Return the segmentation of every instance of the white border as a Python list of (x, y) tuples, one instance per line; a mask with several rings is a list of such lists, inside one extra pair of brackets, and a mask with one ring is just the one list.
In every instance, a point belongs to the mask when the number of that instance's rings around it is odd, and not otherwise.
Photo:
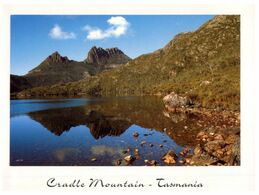
[[(76, 192), (81, 191), (88, 193), (105, 191), (106, 193), (111, 192), (136, 193), (140, 190), (143, 192), (158, 192), (162, 191), (171, 193), (183, 191), (195, 192), (208, 191), (239, 191), (254, 190), (255, 172), (255, 161), (254, 157), (255, 149), (255, 130), (256, 112), (254, 104), (257, 100), (254, 94), (256, 79), (256, 68), (254, 60), (255, 53), (254, 38), (255, 11), (253, 5), (219, 4), (196, 5), (192, 4), (185, 5), (165, 3), (167, 4), (153, 3), (131, 3), (125, 4), (107, 3), (99, 0), (95, 3), (83, 4), (76, 4), (77, 0), (73, 1), (66, 1), (62, 4), (58, 3), (49, 5), (49, 1), (40, 2), (43, 4), (32, 4), (33, 2), (22, 4), (18, 1), (7, 2), (1, 6), (0, 14), (1, 34), (0, 42), (1, 46), (0, 87), (2, 91), (0, 104), (1, 116), (0, 130), (1, 130), (0, 142), (1, 164), (0, 188), (7, 191), (30, 190), (64, 191)], [(78, 15), (83, 14), (155, 14), (241, 14), (241, 120), (241, 167), (135, 167), (9, 167), (9, 95), (10, 53), (10, 14), (74, 14)], [(170, 179), (177, 182), (199, 181), (205, 184), (205, 188), (199, 189), (192, 188), (179, 189), (175, 188), (171, 189), (150, 187), (145, 189), (120, 189), (106, 188), (99, 189), (95, 188), (79, 189), (52, 189), (45, 187), (46, 180), (54, 175), (61, 180), (68, 181), (73, 177), (87, 180), (90, 178), (102, 178), (107, 181), (140, 180), (153, 183), (154, 179), (158, 177), (162, 177)]]

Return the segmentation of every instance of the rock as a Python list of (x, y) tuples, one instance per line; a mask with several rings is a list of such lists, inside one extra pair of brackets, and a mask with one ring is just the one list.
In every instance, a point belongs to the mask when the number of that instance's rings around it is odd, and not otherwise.
[(119, 166), (122, 162), (122, 160), (120, 159), (116, 161), (116, 165)]
[(151, 143), (150, 146), (151, 147), (155, 146)]
[(171, 150), (169, 150), (162, 158), (163, 161), (168, 164), (175, 164), (176, 162), (177, 155)]
[(134, 151), (137, 156), (139, 153), (139, 149), (137, 147)]
[(219, 134), (215, 134), (214, 139), (215, 140), (224, 140), (224, 139), (223, 135)]
[(181, 164), (184, 164), (185, 162), (185, 160), (184, 159), (177, 161)]
[(211, 82), (206, 80), (204, 82), (203, 80), (200, 84), (200, 86), (206, 86), (210, 84)]
[(202, 152), (202, 148), (200, 146), (198, 146), (196, 147), (195, 148), (193, 152), (194, 152), (194, 155), (200, 155)]
[(225, 146), (225, 142), (221, 140), (215, 140), (213, 141), (207, 142), (204, 146), (204, 148), (207, 152), (212, 153), (217, 150), (223, 148)]
[(123, 154), (125, 154), (129, 152), (127, 150), (123, 150), (122, 153)]
[(161, 144), (158, 146), (162, 148), (164, 146)]
[(190, 158), (186, 158), (185, 160), (187, 164), (189, 164), (191, 160)]
[(203, 136), (207, 134), (203, 131), (202, 131), (198, 133), (196, 137), (202, 139)]
[(91, 161), (93, 162), (97, 160), (97, 158), (92, 158)]
[[(187, 114), (184, 112), (177, 112), (176, 114), (175, 109), (171, 109), (166, 106), (168, 110), (169, 111), (164, 111), (163, 114), (167, 117), (171, 119), (174, 123), (178, 123), (182, 121), (187, 120)], [(165, 132), (169, 129), (163, 131), (165, 131)]]
[(217, 152), (216, 153), (221, 156), (225, 153), (220, 149), (219, 149), (215, 151)]
[(189, 98), (185, 97), (183, 97), (179, 95), (174, 92), (169, 93), (171, 94), (166, 95), (163, 99), (164, 104), (172, 108), (176, 108), (189, 105), (190, 103), (190, 102)]
[(231, 144), (235, 143), (236, 139), (237, 136), (235, 135), (229, 135), (226, 139), (226, 141), (225, 139), (226, 144)]
[(147, 141), (143, 141), (139, 144), (142, 146), (147, 143), (145, 142)]
[(136, 159), (131, 155), (127, 155), (129, 156), (125, 156), (124, 159), (126, 162), (130, 163), (134, 161)]
[(138, 132), (134, 132), (133, 135), (134, 137), (138, 137), (139, 135), (139, 133)]
[(145, 163), (152, 166), (156, 166), (158, 164), (157, 161), (153, 160), (144, 160)]

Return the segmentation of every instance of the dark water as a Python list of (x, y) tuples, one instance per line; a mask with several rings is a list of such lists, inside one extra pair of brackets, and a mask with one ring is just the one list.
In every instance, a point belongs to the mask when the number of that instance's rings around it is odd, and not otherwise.
[[(127, 155), (131, 154), (135, 156), (134, 151), (137, 147), (139, 151), (137, 158), (131, 165), (145, 165), (144, 159), (155, 160), (161, 165), (166, 165), (161, 159), (164, 154), (169, 150), (173, 150), (178, 154), (185, 146), (192, 146), (195, 141), (195, 132), (199, 130), (194, 124), (197, 119), (193, 116), (184, 114), (170, 115), (164, 111), (164, 108), (160, 98), (150, 97), (126, 97), (124, 98), (106, 98), (84, 99), (15, 100), (11, 100), (10, 149), (10, 165), (26, 165), (37, 166), (42, 165), (95, 166), (103, 165), (106, 166), (115, 165), (116, 161), (123, 158)], [(139, 132), (138, 138), (133, 136), (133, 132)], [(123, 150), (130, 150), (129, 154), (123, 154)], [(126, 165), (123, 159), (121, 165)], [(146, 144), (140, 145), (144, 140)]]

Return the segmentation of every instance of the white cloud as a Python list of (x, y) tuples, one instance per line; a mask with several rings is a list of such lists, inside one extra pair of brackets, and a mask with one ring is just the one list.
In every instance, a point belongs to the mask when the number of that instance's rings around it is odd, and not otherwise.
[(110, 26), (108, 29), (104, 30), (101, 29), (97, 27), (93, 27), (89, 26), (88, 25), (83, 28), (87, 33), (86, 39), (91, 40), (99, 40), (112, 37), (119, 37), (126, 34), (127, 31), (130, 24), (127, 21), (124, 17), (118, 16), (114, 16), (116, 17), (111, 17), (111, 18), (107, 20), (107, 22)]
[(55, 24), (57, 25), (53, 25), (55, 26), (50, 30), (49, 35), (51, 38), (56, 39), (62, 40), (63, 39), (74, 39), (76, 38), (76, 34), (72, 32), (66, 32), (62, 31), (62, 29), (59, 25)]

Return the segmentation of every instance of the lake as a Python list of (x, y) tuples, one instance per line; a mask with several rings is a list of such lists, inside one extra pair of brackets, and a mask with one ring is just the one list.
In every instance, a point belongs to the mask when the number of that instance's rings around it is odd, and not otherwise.
[[(178, 155), (185, 147), (189, 147), (191, 152), (193, 146), (196, 144), (195, 139), (196, 134), (202, 127), (196, 126), (197, 116), (184, 114), (185, 113), (170, 115), (165, 111), (161, 98), (155, 97), (121, 97), (117, 98), (89, 98), (67, 99), (39, 99), (11, 100), (10, 149), (10, 165), (15, 166), (111, 166), (115, 165), (120, 161), (122, 165), (130, 165), (141, 166), (146, 165), (145, 160), (156, 160), (159, 165), (166, 165), (161, 158), (165, 154), (170, 150), (175, 151)], [(130, 164), (123, 160), (125, 156), (130, 154), (135, 156), (136, 160)], [(178, 161), (175, 165), (179, 165)], [(136, 148), (138, 151), (136, 155)]]

